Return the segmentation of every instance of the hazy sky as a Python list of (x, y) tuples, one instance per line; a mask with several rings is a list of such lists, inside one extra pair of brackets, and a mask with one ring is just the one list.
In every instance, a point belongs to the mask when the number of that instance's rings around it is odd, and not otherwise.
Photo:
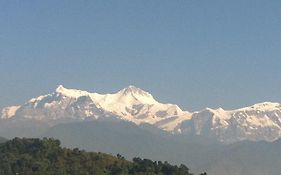
[(131, 84), (151, 92), (158, 101), (176, 103), (181, 107), (191, 111), (209, 107), (222, 107), (227, 109), (240, 107), (264, 101), (272, 101), (281, 102), (281, 0), (275, 0), (161, 0), (69, 0), (39, 1), (33, 0), (17, 1), (1, 0), (0, 8), (0, 107), (15, 104), (21, 104), (31, 98), (54, 91), (57, 85), (62, 84), (70, 88), (77, 88), (99, 93), (114, 92)]

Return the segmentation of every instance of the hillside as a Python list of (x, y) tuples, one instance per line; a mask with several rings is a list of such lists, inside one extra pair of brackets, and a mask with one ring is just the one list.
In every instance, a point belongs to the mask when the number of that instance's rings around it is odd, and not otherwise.
[(0, 175), (26, 174), (31, 175), (35, 174), (39, 175), (49, 175), (53, 174), (62, 175), (70, 174), (77, 175), (88, 175), (92, 174), (103, 175), (143, 175), (147, 174), (152, 175), (191, 175), (188, 168), (184, 165), (174, 166), (166, 162), (154, 162), (148, 159), (135, 158), (131, 161), (126, 160), (121, 155), (117, 155), (117, 157), (102, 153), (87, 152), (77, 149), (78, 148), (70, 149), (60, 147), (60, 142), (59, 140), (43, 138), (42, 140), (38, 139), (22, 139), (16, 138), (0, 145)]
[(277, 141), (270, 143), (262, 141), (256, 142), (245, 141), (233, 144), (228, 146), (222, 151), (218, 153), (216, 158), (211, 162), (209, 164), (207, 168), (208, 174), (213, 175), (223, 174), (224, 175), (275, 175), (280, 174), (281, 170), (281, 140), (277, 140)]
[(87, 151), (104, 152), (115, 155), (119, 153), (123, 155), (127, 158), (140, 157), (146, 158), (154, 160), (168, 161), (174, 164), (185, 164), (189, 166), (192, 172), (200, 173), (206, 171), (210, 175), (275, 175), (281, 172), (281, 144), (281, 140), (273, 142), (266, 142), (262, 141), (258, 142), (246, 141), (242, 141), (237, 143), (226, 145), (220, 143), (203, 137), (195, 136), (186, 136), (174, 135), (166, 133), (162, 133), (159, 129), (147, 126), (143, 126), (137, 127), (128, 122), (100, 122), (95, 121), (91, 122), (86, 122), (62, 124), (54, 126), (43, 135), (43, 137), (54, 137), (61, 140), (63, 146), (74, 148), (76, 147), (86, 149)]
[(60, 124), (53, 127), (40, 137), (52, 137), (60, 140), (63, 146), (73, 148), (78, 147), (89, 151), (110, 153), (114, 155), (119, 153), (130, 159), (134, 157), (141, 157), (155, 160), (168, 161), (174, 164), (179, 164), (183, 163), (191, 167), (192, 172), (200, 172), (205, 171), (204, 164), (215, 156), (214, 154), (220, 151), (224, 146), (218, 142), (215, 142), (206, 138), (179, 136), (172, 135), (152, 126), (144, 125), (138, 127), (129, 122), (101, 122), (95, 121), (87, 122)]

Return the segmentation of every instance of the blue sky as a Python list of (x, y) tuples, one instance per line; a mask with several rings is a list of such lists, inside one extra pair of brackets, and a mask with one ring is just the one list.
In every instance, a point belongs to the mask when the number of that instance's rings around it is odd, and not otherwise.
[(19, 0), (11, 1), (0, 1), (0, 107), (15, 104), (20, 104), (33, 97), (54, 91), (57, 85), (62, 84), (70, 88), (77, 88), (99, 93), (113, 92), (132, 84), (151, 92), (159, 101), (179, 104), (183, 108), (191, 111), (209, 107), (222, 107), (227, 109), (236, 108), (264, 101), (281, 102), (281, 1), (273, 0), (238, 0), (234, 1), (218, 0), (135, 0), (111, 0), (51, 1)]

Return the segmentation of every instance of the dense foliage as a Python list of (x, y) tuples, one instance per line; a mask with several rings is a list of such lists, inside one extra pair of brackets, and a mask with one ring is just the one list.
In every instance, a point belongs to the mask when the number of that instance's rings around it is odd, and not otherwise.
[(17, 174), (40, 175), (101, 175), (176, 175), (190, 175), (189, 170), (185, 165), (173, 166), (166, 162), (156, 162), (146, 159), (134, 158), (132, 162), (124, 159), (121, 155), (117, 155), (117, 157), (102, 153), (85, 152), (76, 148), (74, 149), (61, 148), (59, 140), (43, 138), (43, 140), (37, 139), (22, 139), (16, 138), (0, 145), (0, 175), (13, 175)]

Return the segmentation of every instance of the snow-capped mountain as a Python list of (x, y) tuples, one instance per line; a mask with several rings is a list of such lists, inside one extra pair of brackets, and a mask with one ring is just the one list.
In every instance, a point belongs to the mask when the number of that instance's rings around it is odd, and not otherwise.
[(1, 112), (1, 118), (3, 119), (7, 119), (11, 117), (15, 116), (15, 114), (19, 107), (20, 109), (20, 106), (19, 106), (12, 106), (4, 108)]
[(174, 124), (168, 125), (166, 124), (168, 120), (175, 121), (190, 119), (191, 113), (182, 111), (177, 105), (160, 103), (155, 100), (152, 95), (147, 92), (133, 86), (123, 89), (113, 94), (105, 94), (91, 93), (84, 91), (73, 89), (68, 89), (60, 85), (53, 93), (37, 97), (30, 100), (21, 106), (7, 107), (2, 110), (2, 119), (15, 119), (19, 118), (24, 119), (32, 119), (44, 121), (52, 121), (50, 122), (72, 119), (82, 120), (87, 119), (99, 119), (112, 117), (140, 124), (145, 123), (157, 125), (164, 129), (171, 130), (175, 127), (169, 128)]
[(281, 137), (281, 105), (278, 103), (264, 102), (266, 103), (262, 103), (256, 104), (252, 106), (234, 110), (224, 110), (221, 108), (214, 110), (215, 109), (206, 108), (206, 109), (192, 114), (192, 119), (184, 121), (177, 126), (176, 130), (182, 133), (194, 133), (197, 135), (204, 135), (210, 137), (214, 137), (223, 142), (230, 143), (243, 140), (248, 140), (257, 141), (262, 140), (269, 141), (273, 141)]
[(3, 109), (1, 113), (2, 121), (17, 120), (33, 120), (55, 124), (66, 121), (81, 120), (104, 120), (102, 119), (110, 120), (115, 119), (128, 121), (137, 124), (150, 124), (169, 132), (176, 134), (188, 134), (201, 135), (213, 138), (223, 142), (229, 143), (244, 140), (252, 140), (256, 141), (260, 140), (273, 141), (281, 137), (281, 105), (278, 103), (271, 103), (269, 102), (261, 103), (248, 107), (234, 110), (214, 109), (207, 108), (201, 111), (191, 113), (187, 111), (182, 111), (177, 105), (171, 104), (164, 104), (156, 101), (151, 94), (134, 86), (130, 86), (115, 93), (111, 94), (101, 94), (73, 89), (68, 89), (60, 85), (53, 93), (37, 97), (30, 100), (21, 106), (12, 106)]

